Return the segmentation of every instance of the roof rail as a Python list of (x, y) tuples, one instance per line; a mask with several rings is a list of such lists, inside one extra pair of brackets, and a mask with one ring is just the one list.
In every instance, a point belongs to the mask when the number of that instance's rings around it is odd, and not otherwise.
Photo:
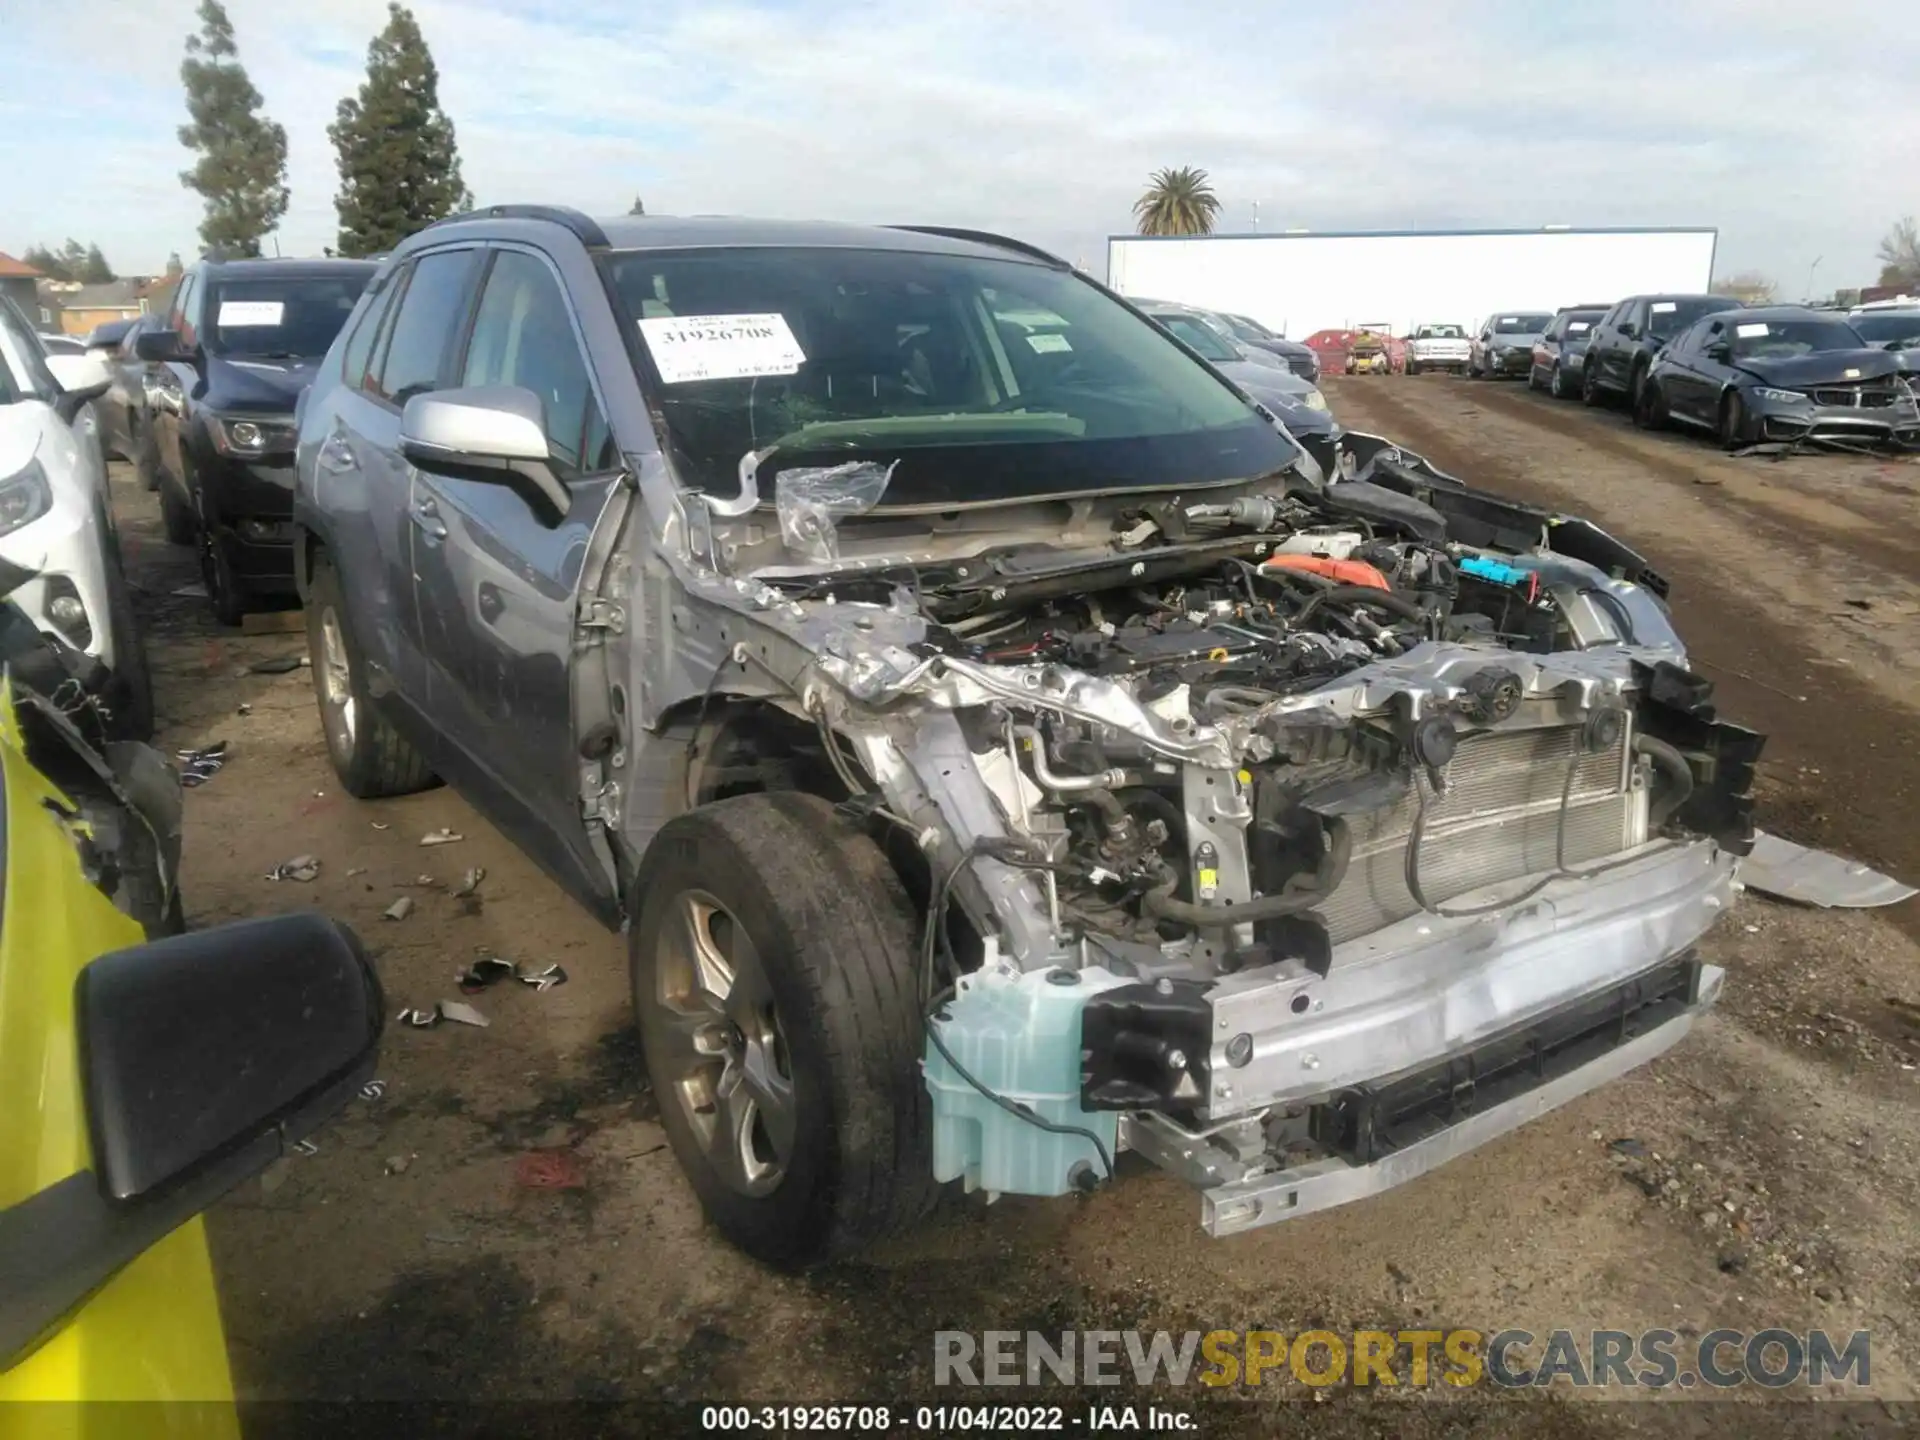
[(536, 204), (500, 204), (447, 216), (434, 225), (486, 219), (523, 219), (550, 222), (567, 229), (589, 247), (607, 247), (610, 242), (598, 223), (584, 213), (572, 207)]
[(1066, 261), (1034, 245), (990, 232), (966, 228), (922, 225), (896, 225), (889, 227), (898, 230), (972, 242), (1015, 251), (1063, 270), (1072, 268)]

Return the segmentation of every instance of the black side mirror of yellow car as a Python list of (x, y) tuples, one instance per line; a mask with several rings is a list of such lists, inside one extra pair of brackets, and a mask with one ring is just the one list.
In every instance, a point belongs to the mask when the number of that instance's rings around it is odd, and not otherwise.
[(0, 1213), (0, 1372), (15, 1364), (122, 1267), (296, 1144), (343, 1108), (372, 1074), (383, 1024), (384, 1000), (376, 977), (352, 931), (318, 914), (299, 914), (222, 926), (100, 956), (80, 971), (74, 991), (79, 1053), (93, 1165)]

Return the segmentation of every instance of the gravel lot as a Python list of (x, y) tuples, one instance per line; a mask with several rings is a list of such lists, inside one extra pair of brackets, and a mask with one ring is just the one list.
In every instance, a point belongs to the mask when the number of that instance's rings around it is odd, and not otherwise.
[[(314, 904), (354, 924), (376, 953), (392, 1009), (453, 996), (453, 977), (479, 949), (570, 973), (565, 987), (488, 991), (489, 1029), (389, 1030), (383, 1093), (322, 1134), (319, 1154), (287, 1162), (222, 1205), (211, 1222), (236, 1377), (249, 1399), (847, 1401), (929, 1396), (933, 1329), (1482, 1327), (1873, 1330), (1873, 1404), (1845, 1409), (1849, 1432), (1898, 1429), (1913, 1415), (1920, 1322), (1920, 904), (1882, 915), (1828, 915), (1747, 899), (1705, 947), (1732, 975), (1720, 1012), (1664, 1060), (1380, 1200), (1217, 1243), (1202, 1235), (1193, 1194), (1150, 1170), (1084, 1200), (950, 1204), (919, 1237), (835, 1271), (797, 1280), (760, 1271), (710, 1234), (667, 1152), (627, 1022), (623, 950), (449, 791), (365, 804), (337, 792), (315, 720), (309, 672), (254, 674), (252, 663), (305, 652), (304, 634), (217, 632), (198, 601), (173, 593), (195, 579), (191, 557), (160, 540), (155, 507), (116, 466), (116, 496), (150, 627), (167, 746), (230, 741), (230, 765), (189, 797), (185, 889), (196, 924)], [(1330, 382), (1328, 398), (1346, 424), (1391, 435), (1456, 473), (1521, 498), (1584, 511), (1646, 549), (1673, 580), (1676, 614), (1730, 714), (1774, 735), (1764, 770), (1763, 821), (1781, 833), (1920, 875), (1916, 641), (1920, 634), (1914, 462), (1740, 459), (1504, 385), (1383, 377)], [(1308, 1392), (1290, 1383), (1255, 1393), (1150, 1397), (1200, 1406), (1203, 1434), (1273, 1434), (1299, 1404), (1320, 1434), (1604, 1433), (1626, 1420), (1749, 1433), (1830, 1433), (1843, 1412), (1753, 1398), (1646, 1406), (1508, 1398), (1483, 1410), (1448, 1393)], [(266, 881), (273, 863), (306, 852), (324, 864), (310, 887)], [(524, 1156), (539, 1149), (568, 1157), (544, 1174), (578, 1186), (529, 1185)], [(488, 871), (475, 901), (448, 892), (471, 866)], [(466, 838), (438, 849), (417, 842), (443, 826)], [(417, 902), (404, 921), (381, 918), (400, 895)], [(262, 1432), (289, 1411), (255, 1411)]]

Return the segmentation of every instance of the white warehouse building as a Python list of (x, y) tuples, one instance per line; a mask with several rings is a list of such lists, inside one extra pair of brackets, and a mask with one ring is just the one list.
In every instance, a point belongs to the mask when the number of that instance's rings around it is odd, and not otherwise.
[(1712, 278), (1718, 230), (1704, 227), (1588, 228), (1553, 226), (1535, 229), (1321, 233), (1299, 232), (1174, 237), (1114, 236), (1109, 239), (1108, 284), (1124, 296), (1182, 303), (1248, 316), (1296, 341), (1316, 332), (1384, 323), (1402, 335), (1414, 324), (1442, 322), (1474, 327), (1496, 310), (1551, 310), (1568, 305), (1612, 302), (1629, 294), (1706, 292)]

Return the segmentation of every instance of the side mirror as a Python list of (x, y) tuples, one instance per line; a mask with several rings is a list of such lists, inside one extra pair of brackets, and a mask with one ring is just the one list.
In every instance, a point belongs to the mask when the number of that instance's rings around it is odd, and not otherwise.
[(47, 368), (61, 389), (54, 407), (65, 423), (72, 424), (87, 403), (107, 393), (111, 383), (111, 372), (103, 360), (93, 354), (51, 354), (46, 357)]
[(9, 1368), (123, 1266), (280, 1156), (343, 1108), (372, 1074), (386, 1006), (377, 979), (352, 932), (315, 913), (221, 926), (102, 956), (81, 970), (73, 992), (78, 1051), (94, 1170), (77, 1172), (0, 1213), (0, 1270), (9, 1280), (0, 1300), (0, 1371)]
[(1704, 352), (1709, 358), (1722, 363), (1730, 361), (1732, 354), (1730, 343), (1724, 341), (1717, 341), (1706, 346)]
[(522, 495), (544, 525), (556, 527), (570, 509), (570, 496), (551, 465), (541, 401), (533, 392), (517, 385), (462, 388), (416, 395), (406, 403), (401, 420), (400, 442), (403, 456), (421, 470), (466, 480), (507, 486)]
[(135, 338), (134, 353), (138, 359), (148, 362), (175, 362), (190, 363), (198, 357), (197, 347), (182, 346), (178, 333), (170, 328), (145, 331)]
[(1618, 327), (1619, 332), (1623, 337), (1631, 340), (1638, 338), (1638, 332), (1632, 322), (1623, 321)]

